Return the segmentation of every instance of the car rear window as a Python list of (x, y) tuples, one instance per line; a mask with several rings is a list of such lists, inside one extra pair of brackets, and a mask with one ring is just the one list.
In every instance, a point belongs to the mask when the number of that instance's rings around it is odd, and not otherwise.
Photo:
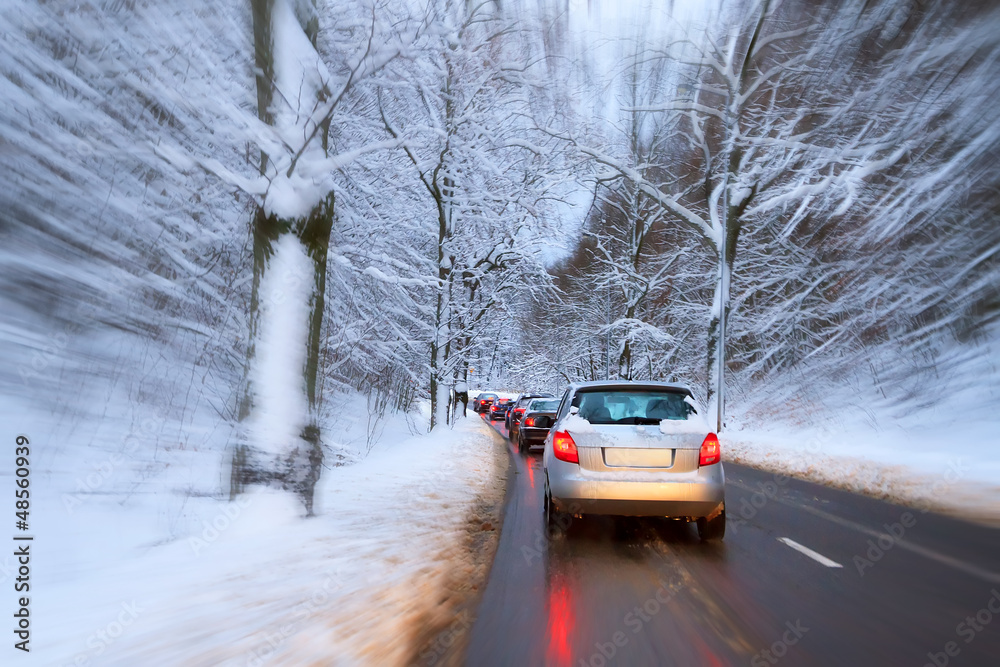
[(536, 400), (530, 402), (527, 409), (530, 411), (547, 412), (555, 412), (559, 405), (560, 401), (557, 399)]
[(686, 393), (660, 390), (627, 390), (599, 390), (579, 392), (573, 397), (572, 405), (579, 408), (579, 416), (595, 424), (656, 424), (663, 420), (686, 420), (695, 411), (692, 405), (685, 401)]

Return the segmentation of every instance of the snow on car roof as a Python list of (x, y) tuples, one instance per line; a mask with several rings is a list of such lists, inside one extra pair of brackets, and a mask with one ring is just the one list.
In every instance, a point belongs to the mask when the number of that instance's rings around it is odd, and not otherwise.
[(570, 388), (575, 392), (580, 389), (603, 388), (650, 388), (679, 390), (688, 393), (692, 393), (689, 387), (683, 384), (657, 381), (640, 381), (618, 380), (613, 380), (609, 381), (589, 381), (570, 384)]

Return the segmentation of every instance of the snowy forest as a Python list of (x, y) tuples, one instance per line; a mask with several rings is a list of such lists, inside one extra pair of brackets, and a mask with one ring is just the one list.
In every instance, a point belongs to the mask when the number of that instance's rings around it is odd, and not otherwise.
[[(388, 415), (408, 415), (414, 431), (450, 427), (450, 391), (458, 381), (479, 389), (559, 391), (571, 381), (612, 378), (684, 381), (720, 415), (722, 430), (769, 420), (799, 423), (851, 411), (875, 429), (896, 418), (995, 420), (1000, 268), (1000, 10), (994, 3), (903, 0), (755, 0), (628, 3), (574, 0), (229, 0), (209, 3), (88, 0), (74, 3), (16, 1), (0, 7), (0, 290), (5, 421), (24, 431), (53, 431), (36, 465), (68, 508), (103, 493), (125, 508), (153, 491), (173, 494), (156, 531), (180, 533), (188, 498), (235, 498), (250, 484), (276, 485), (295, 492), (311, 512), (313, 487), (330, 468), (363, 457)], [(111, 457), (130, 471), (81, 484), (77, 476)], [(343, 434), (360, 421), (363, 442), (346, 442)]]

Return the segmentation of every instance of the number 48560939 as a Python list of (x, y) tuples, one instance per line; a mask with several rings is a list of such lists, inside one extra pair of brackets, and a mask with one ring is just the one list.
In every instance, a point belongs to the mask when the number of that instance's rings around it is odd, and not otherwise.
[(29, 501), (30, 493), (28, 488), (30, 484), (29, 477), (30, 473), (28, 456), (30, 455), (29, 440), (26, 436), (17, 436), (16, 441), (15, 456), (16, 474), (15, 484), (19, 488), (15, 489), (16, 503), (16, 516), (18, 520), (26, 524), (28, 520)]

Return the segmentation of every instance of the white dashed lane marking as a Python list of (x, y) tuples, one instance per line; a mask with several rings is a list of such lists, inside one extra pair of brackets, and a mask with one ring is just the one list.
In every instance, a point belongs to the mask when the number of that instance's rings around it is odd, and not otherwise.
[(782, 537), (777, 540), (783, 543), (795, 550), (800, 552), (827, 567), (832, 568), (843, 568), (841, 564), (828, 558), (817, 552), (802, 545), (787, 537)]

